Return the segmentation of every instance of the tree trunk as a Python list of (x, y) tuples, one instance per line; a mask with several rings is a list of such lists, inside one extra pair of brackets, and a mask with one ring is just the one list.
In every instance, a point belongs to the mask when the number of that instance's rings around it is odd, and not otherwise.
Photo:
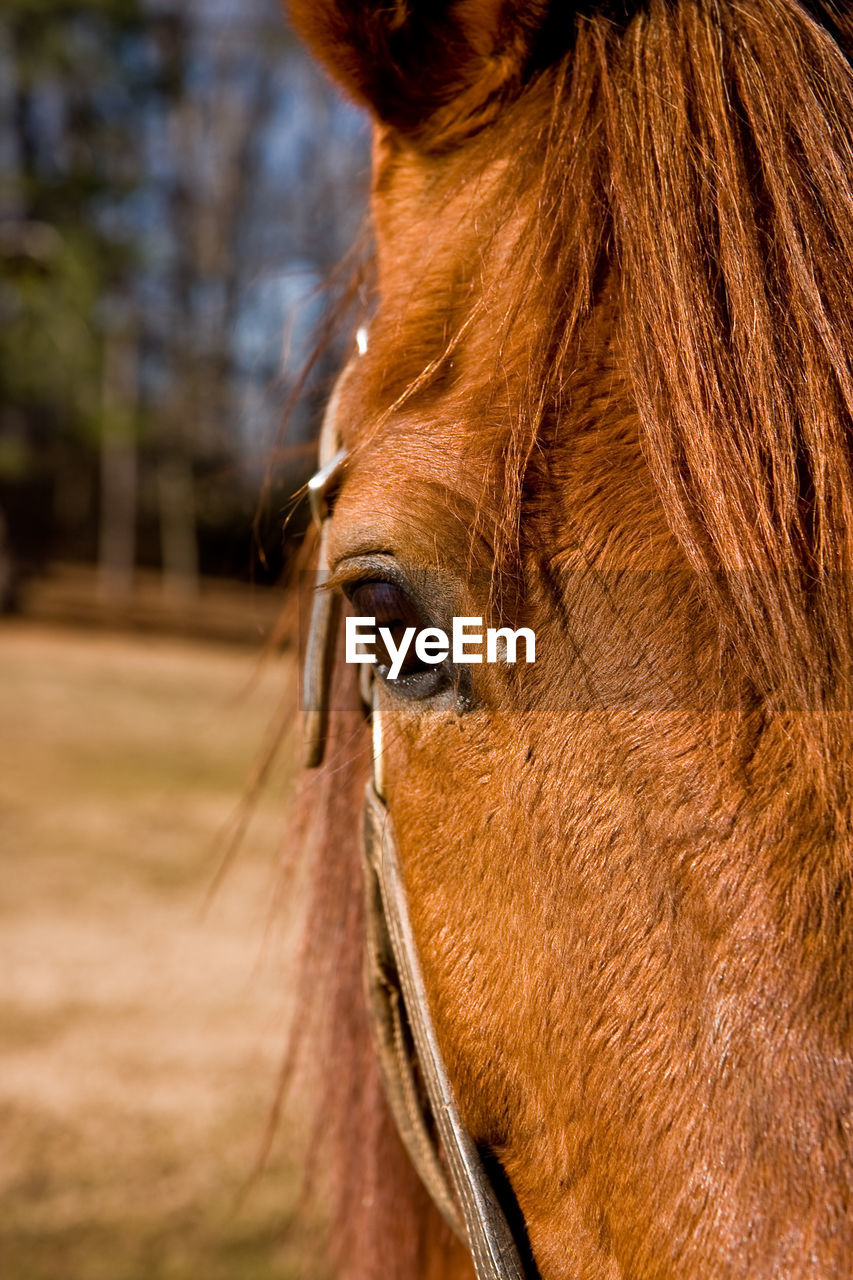
[(161, 458), (158, 467), (158, 484), (164, 592), (177, 601), (192, 599), (198, 592), (198, 568), (194, 485), (191, 467), (186, 457), (179, 455)]
[(102, 400), (103, 413), (100, 466), (101, 490), (99, 542), (99, 583), (102, 594), (116, 603), (127, 600), (132, 593), (134, 572), (137, 496), (137, 456), (135, 422), (138, 397), (138, 363), (135, 340), (126, 335), (108, 335), (105, 342)]

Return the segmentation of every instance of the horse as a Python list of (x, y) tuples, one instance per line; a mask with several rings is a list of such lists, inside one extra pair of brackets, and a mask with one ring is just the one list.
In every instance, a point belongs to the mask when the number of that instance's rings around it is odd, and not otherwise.
[[(853, 22), (849, 6), (814, 0), (290, 0), (291, 21), (321, 64), (372, 120), (372, 307), (331, 397), (315, 499), (323, 533), (316, 675), (326, 701), (312, 719), (309, 834), (316, 856), (300, 1022), (325, 1153), (321, 1202), (331, 1221), (334, 1274), (353, 1280), (523, 1275), (549, 1280), (816, 1280), (853, 1274), (853, 868), (850, 759), (853, 638), (853, 268)], [(536, 632), (535, 663), (427, 661), (409, 655), (400, 678), (344, 660), (331, 621), (340, 596), (393, 631), (471, 617)], [(408, 1084), (385, 1066), (372, 986), (361, 975), (365, 928), (386, 986), (399, 971)], [(358, 818), (367, 781), (372, 851), (365, 899)], [(477, 1232), (507, 1247), (490, 1272), (474, 1246)], [(411, 1125), (390, 1095), (406, 1086)]]

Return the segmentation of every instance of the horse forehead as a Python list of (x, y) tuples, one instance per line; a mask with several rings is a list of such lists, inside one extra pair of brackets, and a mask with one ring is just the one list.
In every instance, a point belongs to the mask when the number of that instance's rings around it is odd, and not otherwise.
[[(510, 157), (499, 135), (489, 140), (489, 146), (475, 144), (441, 156), (426, 155), (377, 126), (374, 136), (371, 217), (376, 243), (381, 292), (386, 305), (400, 292), (401, 299), (428, 286), (440, 290), (462, 261), (483, 264), (484, 215), (496, 203), (501, 186), (510, 166)], [(516, 216), (504, 220), (503, 230), (496, 240), (501, 243), (514, 238), (524, 219), (524, 202), (519, 191)]]
[[(420, 564), (457, 564), (471, 554), (471, 528), (475, 520), (487, 525), (482, 488), (483, 471), (478, 451), (470, 446), (477, 433), (438, 418), (427, 420), (408, 418), (405, 422), (391, 423), (372, 433), (369, 421), (360, 429), (351, 422), (344, 438), (350, 450), (350, 465), (336, 504), (330, 551), (334, 558), (382, 549)], [(351, 392), (357, 395), (357, 382), (350, 381)]]
[(501, 181), (511, 168), (510, 142), (505, 134), (493, 132), (455, 150), (434, 154), (426, 153), (381, 126), (374, 126), (372, 156), (371, 217), (380, 220), (380, 233), (398, 230), (425, 217), (434, 217), (436, 211), (445, 212), (450, 218), (467, 206), (487, 203), (494, 195)]

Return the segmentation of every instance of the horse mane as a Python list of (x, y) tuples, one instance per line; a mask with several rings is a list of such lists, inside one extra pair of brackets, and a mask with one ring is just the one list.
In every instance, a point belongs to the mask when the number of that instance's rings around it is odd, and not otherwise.
[[(751, 679), (773, 714), (784, 719), (807, 784), (837, 814), (846, 800), (837, 766), (846, 748), (852, 656), (853, 480), (849, 461), (853, 407), (853, 312), (847, 263), (853, 241), (853, 20), (828, 0), (647, 0), (622, 21), (583, 5), (565, 56), (538, 71), (525, 96), (507, 110), (507, 127), (519, 132), (518, 160), (490, 201), (494, 235), (519, 208), (522, 188), (536, 193), (511, 261), (517, 303), (499, 319), (498, 352), (524, 337), (529, 369), (493, 442), (494, 463), (484, 486), (484, 503), (497, 513), (507, 561), (521, 536), (531, 459), (562, 413), (584, 338), (603, 308), (613, 315), (615, 355), (639, 421), (642, 447), (668, 522), (702, 584), (724, 639), (737, 647)], [(445, 1274), (458, 1254), (409, 1169), (385, 1109), (370, 1047), (361, 983), (362, 911), (357, 827), (369, 748), (354, 712), (335, 716), (327, 762), (305, 785), (313, 876), (297, 1029), (307, 1061), (322, 1064), (328, 1078), (316, 1093), (317, 1123), (335, 1179), (327, 1203), (334, 1227), (336, 1277), (359, 1280)], [(470, 144), (487, 152), (502, 126), (499, 120)]]

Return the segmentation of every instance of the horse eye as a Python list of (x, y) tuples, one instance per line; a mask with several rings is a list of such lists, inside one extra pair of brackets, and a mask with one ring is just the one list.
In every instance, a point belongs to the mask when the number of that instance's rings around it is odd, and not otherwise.
[[(407, 628), (415, 628), (415, 635), (432, 625), (420, 608), (402, 587), (390, 581), (375, 580), (351, 585), (344, 588), (357, 616), (375, 618), (376, 638), (374, 649), (376, 656), (375, 672), (387, 685), (389, 691), (409, 699), (425, 699), (433, 696), (452, 683), (449, 662), (426, 663), (416, 654), (415, 637), (411, 637), (408, 647), (397, 669), (396, 678), (390, 679), (390, 673)], [(386, 645), (379, 633), (379, 628), (384, 628), (390, 635), (390, 645)]]

